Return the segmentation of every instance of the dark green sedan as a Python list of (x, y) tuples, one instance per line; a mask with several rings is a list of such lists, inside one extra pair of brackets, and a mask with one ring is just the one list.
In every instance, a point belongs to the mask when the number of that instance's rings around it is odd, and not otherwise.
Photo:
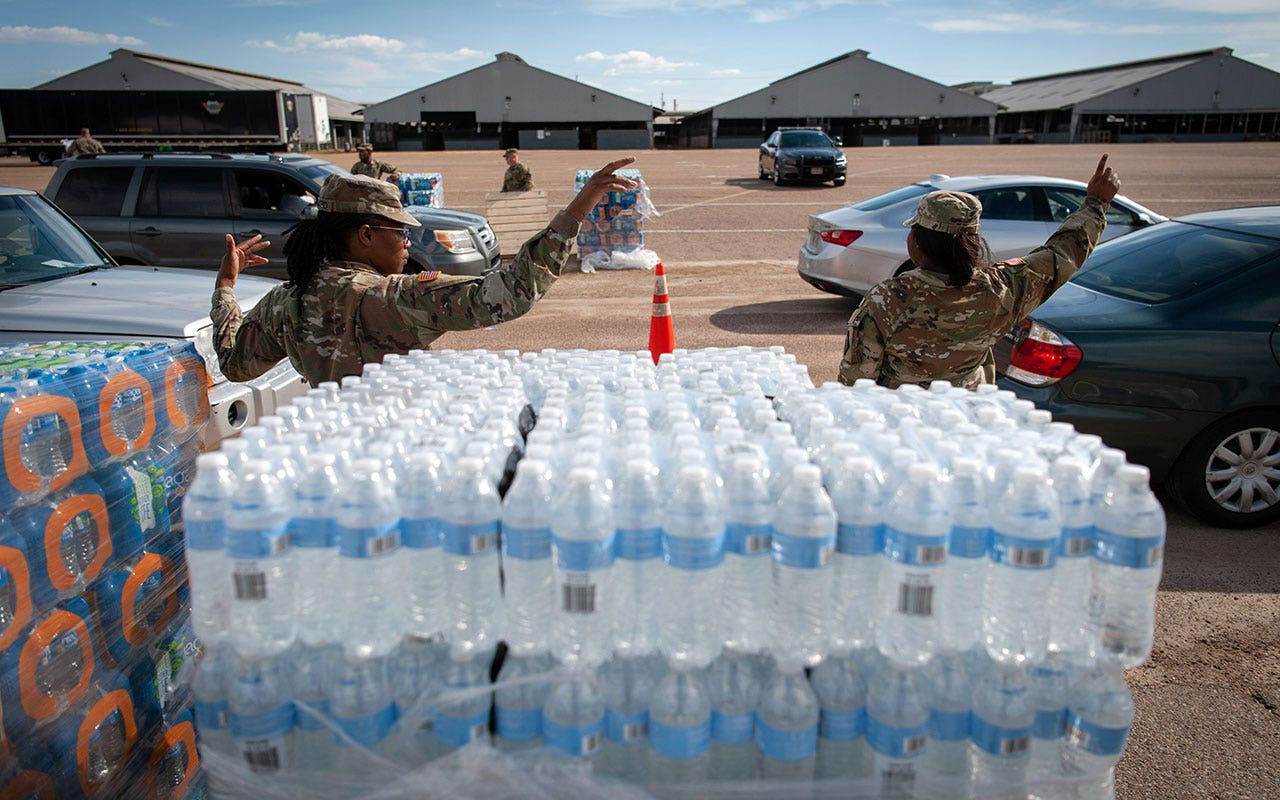
[(1280, 206), (1220, 210), (1171, 219), (1099, 246), (1076, 276), (1007, 337), (996, 357), (1002, 373), (998, 383), (1084, 432), (1099, 434), (1108, 445), (1125, 450), (1131, 461), (1149, 466), (1154, 482), (1165, 481), (1189, 511), (1214, 526), (1239, 528), (1260, 526), (1280, 520)]

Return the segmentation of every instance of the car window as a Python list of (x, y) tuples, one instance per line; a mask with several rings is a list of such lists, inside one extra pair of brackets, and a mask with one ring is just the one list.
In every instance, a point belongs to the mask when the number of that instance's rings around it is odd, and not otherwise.
[(335, 174), (346, 175), (351, 175), (348, 171), (335, 165), (326, 163), (321, 165), (312, 165), (299, 168), (299, 172), (316, 183), (322, 185), (329, 175)]
[(111, 262), (83, 233), (46, 201), (34, 195), (0, 196), (0, 288), (54, 279), (90, 268), (110, 266)]
[(982, 205), (982, 220), (1036, 221), (1034, 194), (1030, 187), (1006, 187), (974, 192)]
[(315, 196), (298, 182), (282, 174), (265, 170), (233, 169), (234, 196), (239, 207), (239, 216), (248, 219), (297, 219), (305, 209), (314, 204)]
[[(1051, 218), (1055, 222), (1060, 222), (1083, 205), (1086, 193), (1083, 189), (1057, 187), (1043, 187)], [(1105, 215), (1107, 224), (1133, 227), (1138, 224), (1137, 213), (1113, 201)]]
[(113, 166), (75, 169), (68, 170), (59, 186), (56, 197), (52, 198), (64, 212), (70, 215), (99, 216), (119, 216), (134, 170), (132, 166)]
[(137, 212), (138, 216), (216, 218), (229, 216), (226, 206), (221, 169), (193, 167), (147, 168), (139, 196)]
[(933, 190), (932, 186), (921, 184), (915, 184), (851, 204), (849, 208), (866, 211), (878, 210), (900, 202), (920, 197)]
[(829, 148), (833, 147), (829, 138), (824, 134), (818, 131), (789, 131), (781, 134), (779, 143), (781, 147), (824, 147)]
[(1280, 242), (1225, 231), (1170, 221), (1116, 239), (1098, 248), (1072, 280), (1076, 284), (1107, 294), (1150, 303), (1159, 303), (1187, 295), (1269, 258), (1280, 256)]

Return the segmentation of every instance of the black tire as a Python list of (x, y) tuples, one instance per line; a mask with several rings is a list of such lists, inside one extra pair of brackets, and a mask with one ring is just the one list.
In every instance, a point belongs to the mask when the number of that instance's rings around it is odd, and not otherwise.
[(765, 170), (763, 166), (763, 161), (761, 158), (758, 162), (758, 178), (762, 180), (767, 180), (769, 176)]
[(1248, 528), (1261, 526), (1280, 519), (1280, 411), (1259, 410), (1239, 413), (1216, 422), (1197, 435), (1184, 450), (1169, 477), (1175, 495), (1189, 512), (1211, 525), (1226, 528)]
[(773, 184), (776, 186), (782, 186), (783, 182), (780, 170), (776, 161), (775, 162), (773, 167), (772, 176)]
[(833, 185), (836, 187), (840, 187), (845, 185), (847, 178), (845, 177), (841, 177), (833, 180)]
[(37, 163), (43, 166), (48, 166), (52, 165), (56, 157), (50, 152), (46, 150), (39, 150), (36, 154), (36, 159)]

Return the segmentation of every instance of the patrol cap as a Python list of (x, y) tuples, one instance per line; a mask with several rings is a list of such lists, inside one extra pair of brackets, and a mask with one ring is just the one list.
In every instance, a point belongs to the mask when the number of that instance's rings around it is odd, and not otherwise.
[(969, 193), (953, 191), (935, 191), (923, 196), (919, 202), (916, 214), (902, 223), (903, 227), (918, 225), (926, 229), (951, 234), (978, 230), (982, 207), (978, 198)]
[(517, 148), (507, 148), (504, 152), (503, 156), (518, 155), (519, 151)]
[(421, 224), (403, 209), (397, 187), (385, 181), (361, 175), (344, 175), (332, 174), (326, 180), (322, 187), (317, 205), (319, 211), (338, 213), (375, 215), (416, 227)]
[(373, 147), (371, 143), (363, 143), (358, 144), (356, 148), (357, 152), (365, 152), (363, 151), (373, 152)]

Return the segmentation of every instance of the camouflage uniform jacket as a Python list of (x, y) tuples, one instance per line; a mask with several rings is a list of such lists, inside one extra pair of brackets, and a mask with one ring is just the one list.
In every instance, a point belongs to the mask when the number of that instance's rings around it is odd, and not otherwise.
[(554, 217), (549, 227), (526, 242), (511, 267), (495, 270), (482, 277), (441, 275), (436, 272), (382, 276), (364, 264), (334, 261), (321, 267), (304, 296), (296, 298), (289, 283), (275, 287), (243, 316), (231, 288), (216, 288), (211, 302), (215, 344), (221, 369), (231, 381), (246, 381), (265, 373), (285, 356), (312, 386), (362, 373), (364, 363), (381, 361), (383, 355), (427, 347), (446, 331), (481, 328), (522, 316), (541, 298), (561, 272), (577, 233), (577, 223), (563, 212)]
[(501, 192), (510, 192), (531, 191), (534, 187), (531, 172), (524, 164), (517, 162), (506, 169)]
[(86, 154), (105, 153), (105, 149), (99, 141), (91, 137), (81, 136), (74, 140), (67, 148), (67, 156), (74, 157), (80, 154)]
[(1026, 256), (976, 269), (970, 282), (963, 286), (948, 286), (944, 275), (918, 268), (873, 286), (851, 317), (838, 379), (850, 385), (858, 378), (870, 378), (891, 389), (906, 383), (925, 384), (932, 380), (945, 380), (967, 388), (996, 381), (992, 346), (1072, 277), (1097, 243), (1105, 224), (1106, 202), (1089, 196), (1080, 210), (1069, 216), (1047, 242)]
[(391, 174), (399, 171), (395, 167), (383, 161), (372, 159), (367, 163), (360, 159), (351, 167), (350, 172), (355, 175), (363, 175), (377, 179), (381, 179), (384, 174)]

